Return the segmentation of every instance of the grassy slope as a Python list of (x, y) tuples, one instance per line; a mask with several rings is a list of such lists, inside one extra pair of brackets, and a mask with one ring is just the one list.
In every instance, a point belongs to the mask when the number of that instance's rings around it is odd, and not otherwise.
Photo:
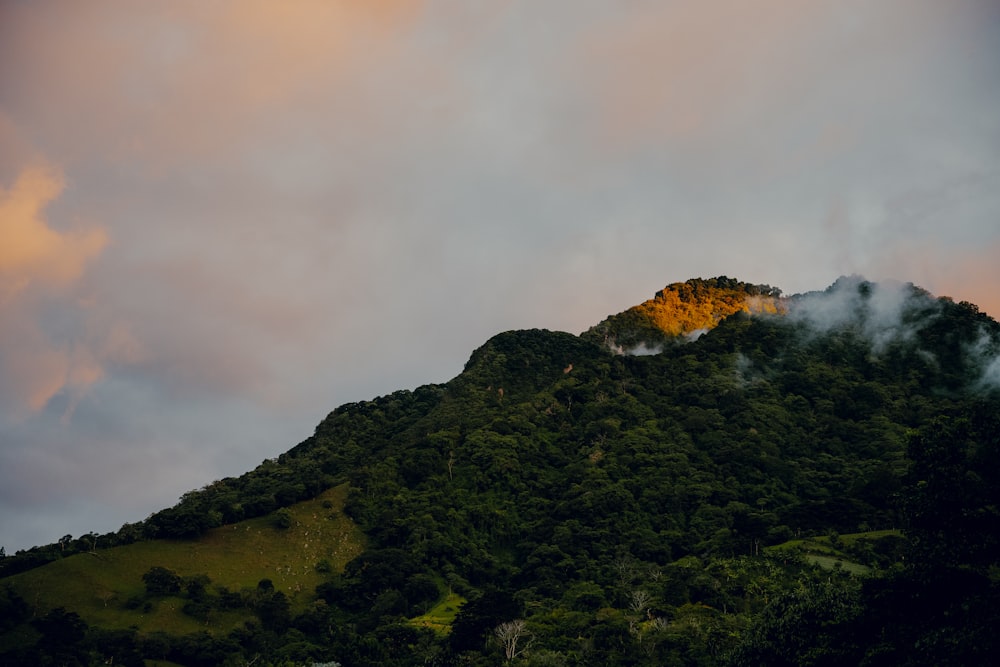
[[(293, 520), (291, 528), (284, 530), (273, 527), (271, 517), (261, 517), (214, 529), (196, 541), (155, 540), (99, 551), (95, 554), (79, 554), (9, 578), (9, 582), (38, 613), (60, 606), (80, 614), (88, 623), (108, 628), (136, 627), (142, 632), (161, 630), (171, 633), (185, 633), (206, 629), (206, 625), (179, 612), (185, 601), (178, 597), (155, 598), (152, 612), (125, 609), (127, 599), (145, 594), (142, 575), (155, 565), (163, 566), (184, 577), (203, 573), (211, 579), (210, 590), (222, 585), (233, 591), (254, 587), (265, 577), (289, 597), (293, 610), (303, 609), (325, 576), (315, 571), (315, 564), (325, 558), (335, 571), (341, 571), (346, 563), (361, 552), (365, 540), (359, 528), (342, 513), (347, 489), (346, 484), (326, 491), (315, 499), (289, 507)], [(241, 624), (249, 613), (241, 610), (217, 614), (209, 619), (208, 628), (226, 630)]]
[(410, 623), (417, 626), (429, 628), (442, 635), (448, 634), (451, 629), (451, 625), (460, 608), (466, 602), (465, 598), (453, 593), (449, 593), (423, 615), (410, 619)]
[[(855, 574), (865, 574), (871, 571), (869, 567), (851, 561), (848, 556), (838, 549), (828, 536), (792, 540), (778, 545), (764, 548), (771, 553), (779, 553), (785, 551), (795, 551), (801, 553), (806, 560), (826, 569), (834, 569), (838, 564), (845, 570)], [(859, 539), (875, 540), (887, 536), (898, 536), (902, 534), (897, 529), (840, 535), (838, 539), (841, 544), (850, 545)]]

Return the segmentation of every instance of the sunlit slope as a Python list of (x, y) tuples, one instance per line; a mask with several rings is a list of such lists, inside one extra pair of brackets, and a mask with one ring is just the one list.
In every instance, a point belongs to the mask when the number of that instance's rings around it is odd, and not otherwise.
[(723, 276), (709, 279), (693, 279), (669, 285), (655, 294), (654, 298), (609, 317), (583, 334), (585, 338), (625, 351), (638, 347), (657, 348), (665, 343), (699, 334), (713, 328), (726, 317), (741, 312), (751, 314), (784, 312), (784, 303), (778, 289), (765, 285), (753, 285)]
[(197, 540), (183, 541), (153, 540), (72, 556), (6, 579), (39, 614), (59, 606), (78, 613), (90, 624), (108, 628), (136, 627), (142, 632), (161, 630), (173, 633), (193, 632), (207, 628), (228, 630), (252, 616), (248, 609), (219, 612), (201, 621), (180, 612), (186, 601), (179, 596), (146, 597), (142, 576), (154, 566), (164, 567), (183, 577), (207, 575), (209, 594), (217, 594), (220, 586), (237, 593), (245, 589), (255, 589), (262, 579), (271, 579), (275, 590), (285, 593), (293, 609), (302, 609), (315, 598), (313, 589), (330, 575), (317, 572), (317, 564), (325, 560), (332, 571), (341, 572), (345, 564), (363, 550), (364, 535), (342, 511), (347, 492), (346, 484), (324, 492), (314, 499), (289, 506), (290, 527), (278, 528), (273, 514), (213, 529)]

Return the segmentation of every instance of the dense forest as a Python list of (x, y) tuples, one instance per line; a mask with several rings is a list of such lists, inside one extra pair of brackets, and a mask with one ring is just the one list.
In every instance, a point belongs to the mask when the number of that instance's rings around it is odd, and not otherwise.
[[(650, 301), (613, 316), (581, 335), (539, 330), (502, 332), (473, 352), (463, 372), (451, 381), (341, 406), (318, 425), (312, 437), (240, 477), (218, 480), (183, 496), (178, 504), (110, 534), (74, 537), (0, 558), (0, 664), (9, 665), (925, 665), (993, 665), (1000, 612), (1000, 325), (972, 305), (935, 297), (916, 287), (842, 278), (825, 291), (786, 297), (774, 288), (723, 277), (669, 285)], [(287, 572), (266, 557), (289, 548)], [(252, 552), (232, 541), (243, 534), (259, 536)], [(211, 554), (225, 550), (225, 565), (207, 567)], [(305, 563), (293, 584), (297, 556)]]

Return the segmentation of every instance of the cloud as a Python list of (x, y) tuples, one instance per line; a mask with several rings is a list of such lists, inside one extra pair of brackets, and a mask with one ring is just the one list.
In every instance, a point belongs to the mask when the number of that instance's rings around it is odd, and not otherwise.
[(996, 354), (992, 358), (988, 360), (987, 365), (985, 366), (981, 380), (982, 385), (995, 390), (1000, 389), (1000, 354)]
[[(263, 137), (288, 138), (304, 125), (321, 125), (330, 112), (358, 112), (355, 96), (385, 56), (394, 52), (398, 33), (419, 16), (420, 1), (398, 0), (370, 3), (305, 1), (279, 4), (266, 1), (156, 3), (136, 13), (127, 2), (104, 0), (71, 9), (51, 2), (4, 5), (6, 29), (0, 28), (0, 104), (16, 116), (33, 118), (24, 130), (32, 144), (59, 160), (102, 158), (112, 163), (141, 161), (151, 175), (163, 176), (164, 169), (197, 161), (210, 168), (233, 151), (246, 151)], [(65, 109), (72, 109), (75, 123), (65, 123)]]
[[(40, 410), (61, 390), (79, 391), (96, 382), (104, 373), (86, 338), (69, 332), (86, 309), (79, 304), (76, 287), (87, 265), (94, 261), (108, 243), (107, 231), (98, 227), (60, 231), (50, 227), (43, 215), (44, 209), (65, 188), (61, 175), (51, 168), (35, 167), (25, 169), (9, 189), (0, 191), (0, 262), (0, 391), (8, 410)], [(55, 319), (51, 313), (62, 311)]]
[(889, 345), (911, 341), (921, 327), (926, 326), (930, 318), (935, 317), (939, 308), (932, 295), (909, 283), (887, 280), (871, 283), (862, 276), (854, 275), (840, 278), (825, 291), (808, 293), (794, 296), (788, 301), (788, 318), (806, 324), (813, 330), (823, 333), (839, 329), (852, 329), (868, 341), (873, 355), (880, 355)]
[(49, 168), (26, 168), (8, 191), (0, 190), (0, 230), (5, 242), (0, 248), (0, 275), (2, 279), (4, 301), (13, 301), (23, 290), (36, 287), (44, 291), (61, 290), (79, 278), (86, 263), (99, 254), (107, 242), (106, 233), (100, 229), (79, 230), (61, 233), (49, 227), (42, 217), (42, 211), (64, 188), (62, 177)]
[[(13, 187), (31, 163), (59, 164), (67, 183), (37, 216), (57, 239), (81, 238), (103, 230), (105, 243), (89, 254), (66, 242), (67, 263), (35, 273), (31, 289), (13, 281), (0, 325), (0, 390), (34, 418), (25, 429), (2, 434), (69, 460), (86, 423), (107, 449), (86, 449), (96, 467), (126, 460), (140, 478), (151, 450), (193, 463), (178, 473), (174, 490), (144, 503), (166, 502), (213, 476), (239, 473), (303, 437), (337, 404), (455, 376), (470, 351), (499, 330), (536, 326), (578, 332), (642, 299), (656, 286), (697, 276), (730, 275), (795, 291), (813, 289), (848, 271), (906, 280), (990, 307), (996, 284), (996, 150), (995, 21), (982, 20), (983, 2), (748, 0), (740, 3), (559, 1), (486, 3), (226, 0), (146, 3), (140, 11), (128, 0), (70, 2), (0, 2), (0, 183)], [(69, 466), (60, 482), (91, 498), (98, 474), (76, 484)], [(33, 393), (14, 392), (15, 378), (39, 377)], [(39, 437), (44, 421), (69, 414), (71, 419)]]
[[(942, 314), (942, 300), (910, 283), (888, 280), (870, 282), (858, 275), (840, 278), (825, 291), (795, 295), (789, 299), (788, 318), (807, 325), (814, 332), (825, 333), (836, 330), (849, 330), (859, 335), (868, 343), (872, 355), (879, 356), (891, 345), (911, 343)], [(969, 388), (975, 391), (1000, 389), (1000, 327), (980, 322), (972, 332), (974, 341), (959, 343), (963, 366), (976, 376), (969, 384)], [(940, 362), (932, 352), (919, 348), (915, 351), (931, 364), (936, 365)]]
[[(802, 2), (791, 0), (753, 0), (739, 3), (639, 2), (594, 24), (580, 38), (576, 47), (583, 66), (572, 83), (580, 88), (587, 129), (604, 139), (604, 146), (615, 153), (624, 147), (701, 145), (712, 149), (707, 160), (754, 157), (758, 169), (779, 173), (803, 160), (844, 154), (874, 131), (873, 118), (884, 133), (895, 130), (882, 124), (879, 110), (868, 106), (882, 102), (891, 108), (893, 96), (909, 98), (926, 85), (925, 72), (942, 67), (927, 56), (935, 50), (924, 41), (979, 16), (977, 10), (967, 4), (955, 12), (928, 1), (904, 2), (893, 0), (874, 6), (861, 0)], [(740, 155), (741, 149), (756, 148), (752, 156)]]
[[(419, 283), (420, 258), (405, 253), (432, 248), (445, 223), (419, 220), (410, 197), (420, 174), (406, 150), (423, 141), (422, 124), (444, 122), (435, 109), (420, 111), (420, 97), (443, 87), (447, 63), (429, 67), (411, 52), (417, 47), (405, 36), (423, 16), (423, 3), (409, 0), (372, 3), (318, 2), (275, 3), (255, 0), (240, 2), (156, 4), (142, 12), (128, 11), (128, 2), (95, 2), (72, 10), (46, 2), (10, 7), (0, 39), (0, 98), (12, 137), (68, 165), (75, 186), (61, 204), (64, 211), (108, 221), (116, 245), (88, 275), (88, 284), (101, 296), (88, 305), (89, 321), (109, 321), (142, 357), (131, 369), (174, 391), (249, 396), (268, 402), (293, 390), (279, 378), (293, 367), (315, 364), (298, 358), (304, 348), (315, 349), (325, 339), (359, 338), (361, 345), (382, 335), (402, 308), (383, 308), (381, 318), (363, 325), (348, 310), (388, 296), (385, 283)], [(65, 109), (73, 109), (74, 123), (66, 123)]]
[(986, 391), (1000, 391), (1000, 332), (997, 328), (989, 329), (985, 326), (981, 326), (977, 340), (966, 346), (963, 351), (967, 358), (979, 371), (979, 376), (974, 384), (975, 388)]
[[(815, 3), (807, 8), (798, 3), (772, 0), (724, 5), (704, 3), (646, 3), (596, 27), (580, 43), (592, 78), (586, 82), (598, 92), (592, 96), (595, 121), (609, 147), (633, 146), (653, 138), (670, 141), (695, 139), (715, 131), (750, 105), (761, 104), (767, 99), (758, 86), (774, 82), (791, 86), (788, 63), (782, 62), (778, 43), (784, 48), (803, 37), (799, 31), (807, 15), (822, 14)], [(766, 76), (767, 69), (779, 77)]]
[(1000, 318), (1000, 292), (996, 289), (1000, 281), (1000, 264), (996, 260), (1000, 255), (1000, 241), (989, 238), (957, 238), (963, 231), (957, 228), (952, 236), (933, 240), (921, 235), (899, 238), (892, 244), (886, 243), (882, 251), (877, 254), (879, 261), (870, 261), (869, 266), (879, 271), (881, 275), (904, 276), (920, 276), (924, 286), (938, 296), (948, 296), (958, 301), (968, 301), (975, 304), (995, 319)]

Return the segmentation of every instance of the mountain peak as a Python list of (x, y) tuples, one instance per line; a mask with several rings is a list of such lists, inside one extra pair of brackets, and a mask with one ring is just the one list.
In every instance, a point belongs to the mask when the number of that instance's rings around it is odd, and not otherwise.
[(581, 335), (586, 338), (618, 350), (626, 351), (659, 350), (664, 344), (692, 339), (713, 328), (725, 318), (736, 313), (781, 313), (786, 310), (780, 289), (767, 285), (747, 283), (725, 276), (706, 279), (696, 278), (670, 284), (655, 293), (653, 298), (606, 319)]

